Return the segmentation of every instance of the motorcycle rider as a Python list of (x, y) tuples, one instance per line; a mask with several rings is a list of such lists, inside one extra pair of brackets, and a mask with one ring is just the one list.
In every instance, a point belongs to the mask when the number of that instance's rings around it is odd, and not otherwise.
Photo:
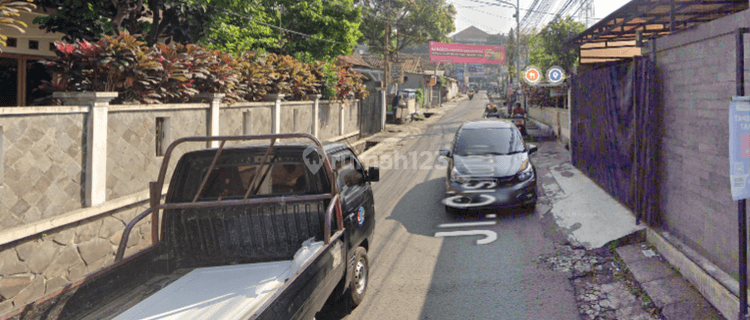
[(484, 115), (485, 119), (488, 115), (497, 115), (498, 111), (498, 109), (497, 107), (492, 100), (491, 101), (487, 103), (485, 108)]
[[(521, 107), (521, 103), (517, 101), (518, 102), (514, 102), (514, 106), (511, 113), (511, 118), (516, 118), (518, 117), (525, 118), (525, 110)], [(519, 126), (519, 130), (521, 131), (522, 135), (526, 136), (527, 134), (525, 123), (527, 121), (523, 120), (523, 125)]]

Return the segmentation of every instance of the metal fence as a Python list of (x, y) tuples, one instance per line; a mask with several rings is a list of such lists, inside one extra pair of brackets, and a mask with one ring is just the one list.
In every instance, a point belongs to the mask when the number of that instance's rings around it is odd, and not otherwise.
[(382, 130), (382, 98), (381, 94), (375, 93), (376, 94), (371, 93), (365, 98), (361, 99), (359, 114), (360, 114), (359, 121), (360, 136), (363, 137), (369, 136), (379, 132)]
[(610, 194), (631, 209), (636, 215), (638, 220), (654, 225), (659, 223), (658, 197), (659, 193), (655, 162), (657, 151), (656, 135), (659, 131), (655, 117), (656, 99), (654, 74), (655, 66), (646, 56), (633, 60), (584, 72), (572, 79), (571, 128), (571, 151), (573, 164), (604, 188)]

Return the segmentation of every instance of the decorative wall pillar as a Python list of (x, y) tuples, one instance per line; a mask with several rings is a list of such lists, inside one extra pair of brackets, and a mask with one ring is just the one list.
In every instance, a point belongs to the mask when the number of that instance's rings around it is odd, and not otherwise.
[(96, 206), (102, 204), (106, 201), (107, 152), (108, 110), (109, 102), (118, 97), (118, 92), (55, 92), (52, 97), (61, 99), (65, 105), (87, 106), (89, 108), (85, 136), (86, 143), (85, 147), (86, 153), (84, 173), (85, 184), (84, 203), (86, 207)]
[(311, 94), (307, 95), (307, 97), (312, 100), (314, 100), (313, 110), (312, 111), (312, 117), (313, 121), (311, 133), (314, 137), (318, 138), (320, 122), (319, 115), (319, 106), (320, 98), (323, 96), (320, 94)]
[(275, 103), (272, 112), (272, 133), (277, 134), (281, 133), (280, 126), (281, 128), (281, 101), (285, 95), (283, 94), (268, 94), (264, 97), (266, 101), (275, 101)]
[(346, 107), (345, 108), (346, 104), (344, 101), (340, 102), (338, 106), (339, 110), (339, 134), (340, 136), (345, 134), (345, 125), (344, 118), (345, 120), (344, 114), (347, 108)]
[(386, 90), (383, 88), (376, 88), (379, 93), (381, 97), (381, 124), (380, 129), (381, 131), (385, 129), (385, 126), (387, 114), (386, 115), (387, 109), (387, 103), (388, 105)]
[[(225, 94), (217, 93), (212, 93), (208, 94), (203, 94), (202, 97), (208, 99), (210, 105), (207, 124), (208, 125), (207, 132), (207, 136), (211, 137), (220, 136), (220, 112), (221, 100), (224, 98)], [(210, 141), (206, 144), (208, 148), (218, 148), (221, 142), (217, 141)]]

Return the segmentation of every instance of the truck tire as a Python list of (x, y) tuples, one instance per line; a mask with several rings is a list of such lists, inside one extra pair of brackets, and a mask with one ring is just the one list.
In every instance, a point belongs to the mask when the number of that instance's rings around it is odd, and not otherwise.
[(350, 297), (350, 301), (352, 309), (357, 307), (361, 303), (365, 296), (369, 278), (369, 264), (366, 251), (363, 247), (358, 247), (355, 251), (354, 258), (353, 274), (349, 285)]

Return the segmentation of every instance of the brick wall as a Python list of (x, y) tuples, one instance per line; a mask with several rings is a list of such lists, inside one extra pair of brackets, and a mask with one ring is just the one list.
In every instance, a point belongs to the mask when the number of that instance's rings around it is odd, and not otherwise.
[[(660, 121), (659, 177), (661, 182), (661, 209), (664, 220), (664, 228), (677, 236), (722, 269), (737, 276), (738, 255), (736, 217), (737, 204), (731, 199), (729, 181), (728, 150), (728, 107), (730, 99), (735, 93), (735, 36), (733, 32), (740, 26), (749, 26), (750, 16), (747, 11), (704, 24), (694, 29), (656, 40), (657, 90), (661, 93), (658, 112)], [(750, 50), (750, 44), (747, 35), (745, 39), (746, 55)]]

